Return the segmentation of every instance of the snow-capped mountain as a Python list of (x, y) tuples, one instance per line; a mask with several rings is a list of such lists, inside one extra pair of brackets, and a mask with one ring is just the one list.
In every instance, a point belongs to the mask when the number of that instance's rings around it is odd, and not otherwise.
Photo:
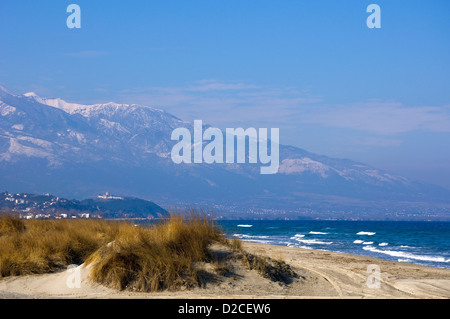
[(271, 205), (285, 209), (304, 207), (360, 207), (362, 202), (401, 201), (426, 203), (444, 202), (449, 192), (436, 186), (415, 182), (403, 177), (376, 169), (361, 163), (314, 154), (295, 147), (280, 145), (280, 167), (277, 175), (259, 175), (259, 164), (174, 164), (169, 156), (175, 142), (170, 139), (172, 131), (179, 127), (192, 128), (192, 124), (161, 110), (142, 105), (109, 103), (89, 105), (70, 103), (60, 99), (43, 98), (33, 93), (18, 95), (0, 87), (0, 189), (20, 192), (51, 193), (67, 197), (88, 197), (107, 191), (153, 199), (163, 198), (166, 202), (221, 203)]
[(174, 127), (186, 125), (186, 123), (160, 110), (136, 105), (127, 105), (111, 103), (90, 105), (84, 105), (68, 103), (60, 99), (48, 99), (42, 98), (33, 93), (28, 93), (24, 95), (16, 95), (3, 89), (0, 93), (1, 126), (0, 131), (3, 142), (10, 145), (7, 149), (1, 148), (0, 161), (15, 161), (26, 157), (47, 159), (51, 166), (58, 166), (68, 162), (75, 163), (81, 163), (92, 162), (114, 158), (123, 161), (137, 161), (149, 153), (165, 158), (170, 151), (170, 134)]

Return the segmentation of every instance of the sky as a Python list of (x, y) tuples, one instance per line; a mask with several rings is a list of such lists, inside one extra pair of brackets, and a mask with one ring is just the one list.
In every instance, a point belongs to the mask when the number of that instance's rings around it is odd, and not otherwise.
[[(220, 128), (253, 127), (280, 128), (280, 143), (292, 145), (320, 154), (355, 160), (408, 177), (450, 188), (450, 0), (423, 1), (301, 0), (154, 1), (30, 0), (1, 0), (0, 5), (0, 85), (20, 94), (32, 91), (43, 97), (59, 97), (70, 102), (85, 103), (113, 102), (142, 104), (163, 109), (184, 120), (198, 119)], [(70, 14), (65, 10), (73, 2), (81, 7), (81, 28), (68, 29), (66, 21)], [(370, 3), (378, 4), (381, 10), (381, 28), (368, 29), (366, 21), (370, 14), (366, 10)]]

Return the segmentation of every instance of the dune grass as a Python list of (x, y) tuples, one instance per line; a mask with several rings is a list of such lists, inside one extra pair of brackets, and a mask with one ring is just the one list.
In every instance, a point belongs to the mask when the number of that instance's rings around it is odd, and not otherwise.
[(119, 228), (126, 226), (117, 223), (95, 220), (30, 220), (24, 221), (9, 215), (0, 217), (0, 277), (46, 273), (58, 270), (72, 264), (80, 264), (90, 255), (103, 244), (113, 239), (119, 232)]
[(239, 260), (250, 270), (255, 270), (265, 278), (286, 283), (296, 275), (286, 263), (246, 253), (238, 239), (227, 239), (220, 228), (201, 211), (191, 210), (186, 213), (173, 214), (169, 218), (148, 227), (137, 226), (126, 222), (96, 220), (21, 220), (16, 217), (0, 214), (0, 277), (48, 273), (62, 270), (72, 264), (84, 264), (90, 268), (90, 280), (115, 289), (145, 292), (152, 292), (164, 290), (175, 290), (181, 287), (195, 287), (204, 286), (210, 275), (197, 266), (204, 262), (212, 264), (216, 274), (226, 276), (232, 272), (226, 258), (219, 258), (210, 252), (208, 248), (213, 242), (225, 245), (233, 251), (230, 258)]
[(187, 219), (181, 215), (171, 217), (165, 222), (149, 228), (130, 229), (126, 228), (122, 229), (113, 241), (103, 246), (95, 252), (86, 260), (86, 264), (92, 264), (91, 278), (95, 281), (120, 290), (126, 289), (137, 291), (158, 291), (168, 289), (175, 289), (181, 286), (189, 287), (202, 285), (203, 280), (201, 272), (195, 267), (195, 263), (209, 260), (210, 256), (207, 248), (212, 241), (221, 241), (225, 240), (218, 228), (209, 219), (192, 214)]
[(136, 227), (130, 223), (99, 220), (31, 220), (23, 221), (12, 216), (0, 217), (0, 277), (46, 273), (60, 270), (71, 264), (79, 264), (84, 263), (91, 266), (91, 279), (95, 282), (101, 283), (114, 288), (141, 291), (155, 291), (183, 286), (202, 285), (201, 273), (194, 267), (195, 262), (206, 261), (210, 258), (207, 248), (211, 241), (226, 241), (218, 227), (203, 215), (191, 211), (186, 218), (182, 215), (173, 215), (168, 219), (149, 227)]

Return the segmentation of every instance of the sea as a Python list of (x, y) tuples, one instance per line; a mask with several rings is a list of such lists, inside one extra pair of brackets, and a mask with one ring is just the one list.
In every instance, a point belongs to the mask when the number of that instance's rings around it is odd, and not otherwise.
[(356, 221), (318, 220), (306, 220), (302, 221), (282, 220), (278, 221), (270, 220), (222, 220), (218, 222), (228, 237), (234, 237), (247, 241), (302, 248), (347, 253), (427, 266), (446, 268), (450, 268), (450, 222), (424, 221)]

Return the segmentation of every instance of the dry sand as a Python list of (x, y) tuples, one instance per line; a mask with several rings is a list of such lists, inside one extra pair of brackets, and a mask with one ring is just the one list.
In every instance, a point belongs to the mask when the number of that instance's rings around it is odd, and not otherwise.
[[(346, 254), (254, 243), (244, 242), (244, 250), (255, 254), (283, 260), (300, 276), (287, 284), (274, 282), (259, 275), (256, 271), (247, 269), (237, 261), (232, 266), (234, 276), (222, 277), (218, 281), (206, 283), (206, 287), (173, 292), (144, 293), (117, 291), (100, 285), (91, 283), (88, 279), (89, 267), (79, 266), (78, 270), (81, 277), (81, 287), (70, 287), (75, 274), (74, 270), (49, 274), (7, 278), (0, 279), (0, 298), (168, 298), (273, 298), (437, 298), (450, 298), (450, 269), (427, 267), (405, 263), (393, 262), (380, 259)], [(366, 270), (369, 265), (380, 266), (380, 288), (368, 288), (367, 281), (369, 274)], [(208, 265), (203, 265), (207, 271)]]

